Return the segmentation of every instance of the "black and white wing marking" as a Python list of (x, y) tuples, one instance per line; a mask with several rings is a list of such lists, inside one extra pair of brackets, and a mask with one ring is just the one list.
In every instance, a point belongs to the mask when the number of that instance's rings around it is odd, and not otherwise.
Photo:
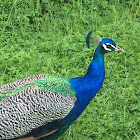
[(44, 80), (44, 79), (47, 74), (39, 74), (41, 75), (37, 75), (33, 76), (18, 80), (17, 81), (2, 85), (0, 85), (0, 92), (7, 90), (17, 90), (17, 89), (22, 87), (33, 83), (37, 80)]
[(37, 86), (35, 87), (30, 87), (27, 89), (19, 92), (10, 97), (6, 98), (1, 102), (0, 103), (0, 140), (12, 139), (18, 137), (20, 137), (29, 133), (34, 129), (44, 125), (55, 120), (62, 119), (66, 117), (74, 107), (76, 101), (77, 101), (76, 97), (71, 96), (67, 96), (60, 94), (55, 93), (48, 91), (40, 91), (38, 87)]

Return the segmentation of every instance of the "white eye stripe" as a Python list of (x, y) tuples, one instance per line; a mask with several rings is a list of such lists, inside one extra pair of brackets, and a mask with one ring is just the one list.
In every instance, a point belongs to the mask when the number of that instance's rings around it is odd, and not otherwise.
[(109, 43), (106, 43), (106, 45), (111, 45), (113, 49), (114, 47), (114, 49), (117, 48), (113, 45)]
[(111, 49), (107, 48), (108, 47), (104, 44), (103, 43), (103, 48), (108, 51), (113, 51)]

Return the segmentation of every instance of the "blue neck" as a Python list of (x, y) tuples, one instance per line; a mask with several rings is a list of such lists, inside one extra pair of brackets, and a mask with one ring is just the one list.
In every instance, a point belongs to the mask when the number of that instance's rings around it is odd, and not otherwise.
[(73, 89), (74, 89), (77, 99), (77, 101), (74, 107), (68, 115), (64, 118), (62, 127), (55, 133), (47, 137), (47, 140), (51, 140), (51, 138), (58, 138), (79, 116), (83, 111), (89, 103), (99, 90), (101, 88), (104, 78), (105, 72), (104, 65), (104, 61), (103, 54), (101, 54), (99, 50), (100, 50), (100, 46), (98, 46), (94, 54), (94, 56), (92, 61), (85, 76), (82, 77), (69, 79), (70, 82)]
[(100, 53), (100, 47), (99, 45), (95, 51), (93, 59), (90, 65), (86, 74), (82, 77), (70, 79), (70, 82), (76, 94), (76, 96), (78, 100), (78, 104), (80, 104), (81, 108), (81, 110), (82, 112), (85, 108), (96, 94), (102, 86), (105, 74), (104, 64), (104, 60), (103, 55), (104, 54)]

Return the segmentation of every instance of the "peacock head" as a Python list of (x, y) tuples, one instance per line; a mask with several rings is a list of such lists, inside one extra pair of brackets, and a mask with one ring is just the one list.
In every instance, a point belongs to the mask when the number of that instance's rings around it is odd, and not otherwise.
[(100, 48), (100, 52), (104, 54), (105, 53), (111, 52), (114, 51), (123, 51), (124, 53), (124, 50), (118, 46), (116, 44), (114, 41), (108, 38), (106, 38), (104, 39), (99, 42), (100, 44), (99, 43)]
[(114, 41), (108, 38), (102, 39), (102, 40), (98, 38), (93, 38), (91, 37), (92, 31), (89, 31), (89, 32), (86, 38), (86, 42), (88, 49), (91, 42), (91, 44), (99, 44), (99, 46), (97, 48), (100, 52), (101, 53), (103, 54), (114, 51), (123, 51), (123, 52), (125, 51), (118, 46), (116, 44)]

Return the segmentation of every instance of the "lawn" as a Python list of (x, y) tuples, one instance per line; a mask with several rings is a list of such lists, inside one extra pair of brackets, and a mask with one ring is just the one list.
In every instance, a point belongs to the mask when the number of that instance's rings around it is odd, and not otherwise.
[(73, 124), (58, 140), (140, 140), (140, 0), (121, 0), (123, 1), (116, 0), (106, 1), (96, 0), (91, 1), (89, 0), (22, 0), (1, 0), (0, 3), (0, 72), (0, 84), (3, 84), (15, 81), (22, 78), (38, 74), (48, 74), (59, 75), (70, 78), (82, 76), (86, 73), (88, 67), (93, 57), (94, 50), (96, 49), (97, 45), (91, 45), (90, 49), (87, 48), (85, 42), (85, 38), (89, 30), (93, 30), (93, 35), (102, 39), (107, 37), (113, 39), (117, 45), (124, 49), (126, 53), (119, 52), (115, 52), (104, 55), (105, 62), (106, 74), (104, 83), (101, 89), (95, 98), (91, 102), (80, 117)]

